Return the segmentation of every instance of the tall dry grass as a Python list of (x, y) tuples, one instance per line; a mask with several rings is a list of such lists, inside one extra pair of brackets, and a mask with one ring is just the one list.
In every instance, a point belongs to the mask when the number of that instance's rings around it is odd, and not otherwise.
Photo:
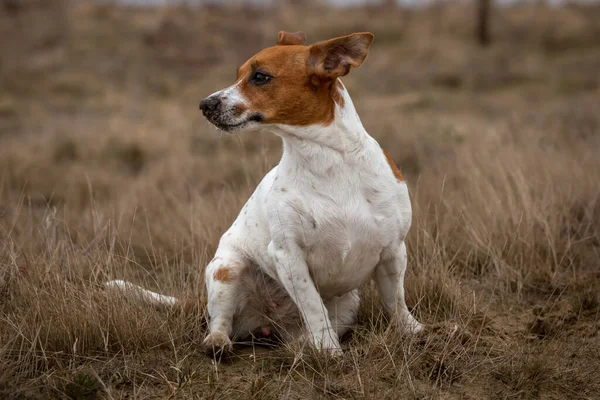
[[(265, 13), (250, 9), (129, 9), (84, 5), (45, 12), (35, 9), (0, 15), (0, 27), (10, 26), (18, 43), (2, 43), (0, 116), (0, 395), (10, 398), (525, 398), (596, 398), (600, 390), (600, 265), (600, 159), (597, 154), (600, 147), (598, 8), (517, 7), (495, 11), (492, 48), (480, 51), (470, 42), (470, 6), (449, 5), (417, 12), (387, 6), (348, 10), (280, 9)], [(359, 30), (374, 30), (377, 39), (367, 62), (345, 80), (368, 131), (392, 154), (410, 182), (415, 214), (409, 239), (408, 303), (429, 329), (421, 338), (404, 338), (385, 320), (374, 288), (366, 285), (358, 325), (344, 342), (345, 356), (332, 360), (293, 345), (274, 349), (251, 346), (240, 347), (232, 359), (215, 364), (198, 351), (205, 331), (202, 268), (213, 255), (219, 238), (264, 174), (276, 163), (281, 150), (277, 139), (266, 135), (221, 137), (198, 116), (197, 100), (232, 81), (237, 64), (262, 47), (272, 44), (279, 29), (304, 30), (314, 40)], [(102, 290), (101, 282), (122, 277), (168, 294), (198, 299), (199, 308), (187, 313), (134, 304)]]

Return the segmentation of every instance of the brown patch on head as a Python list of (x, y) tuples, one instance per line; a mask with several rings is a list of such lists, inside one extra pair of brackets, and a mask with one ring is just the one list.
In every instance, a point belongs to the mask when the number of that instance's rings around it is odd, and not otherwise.
[(298, 32), (293, 33), (282, 31), (280, 31), (277, 43), (277, 45), (304, 45), (306, 40), (306, 35), (302, 32), (298, 31)]
[[(240, 90), (247, 102), (249, 109), (252, 113), (261, 113), (264, 123), (304, 126), (314, 124), (329, 124), (333, 119), (335, 104), (331, 95), (332, 84), (328, 85), (312, 82), (308, 71), (309, 47), (297, 45), (287, 45), (267, 48), (248, 60), (238, 71)], [(257, 72), (267, 75), (271, 78), (267, 83), (260, 85), (253, 84), (252, 78)]]
[(368, 48), (374, 37), (369, 33), (359, 33), (318, 43), (311, 46), (302, 46), (298, 34), (280, 33), (280, 45), (268, 48), (258, 53), (238, 69), (238, 87), (246, 101), (248, 110), (255, 115), (260, 115), (260, 121), (265, 123), (301, 126), (316, 124), (328, 125), (332, 122), (336, 103), (342, 105), (341, 86), (337, 78), (347, 74), (351, 67), (359, 67), (367, 56)]
[(228, 282), (230, 279), (230, 269), (228, 268), (219, 268), (214, 272), (213, 277), (214, 280), (222, 282)]
[(387, 162), (391, 169), (394, 175), (398, 181), (405, 181), (405, 179), (403, 175), (399, 169), (396, 165), (391, 157), (386, 151), (382, 149), (383, 152), (386, 158)]

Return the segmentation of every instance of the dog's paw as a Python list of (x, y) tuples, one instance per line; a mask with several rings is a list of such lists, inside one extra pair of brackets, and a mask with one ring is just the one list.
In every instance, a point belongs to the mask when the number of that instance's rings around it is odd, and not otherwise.
[(313, 343), (318, 350), (328, 355), (336, 357), (343, 355), (343, 351), (339, 343), (339, 340), (336, 333), (332, 330), (331, 330), (322, 334), (313, 336)]
[(411, 314), (407, 316), (397, 317), (392, 320), (392, 325), (395, 325), (400, 331), (403, 335), (410, 336), (415, 336), (421, 334), (425, 330), (425, 326), (417, 321)]
[(417, 335), (421, 333), (425, 330), (425, 326), (422, 324), (413, 319), (413, 320), (408, 323), (403, 324), (403, 330), (405, 334), (410, 335)]
[(334, 357), (340, 357), (344, 355), (343, 351), (341, 347), (334, 347), (330, 348), (321, 348), (320, 351), (321, 351), (329, 356)]
[(226, 355), (231, 353), (233, 349), (233, 343), (225, 333), (221, 332), (212, 332), (207, 335), (202, 344), (204, 349), (207, 354), (214, 357), (222, 355)]

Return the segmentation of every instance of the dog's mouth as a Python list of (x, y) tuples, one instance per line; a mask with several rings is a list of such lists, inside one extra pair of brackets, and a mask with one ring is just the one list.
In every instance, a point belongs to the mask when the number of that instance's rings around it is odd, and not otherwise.
[(220, 130), (231, 133), (251, 126), (251, 125), (260, 123), (264, 121), (264, 117), (260, 113), (256, 113), (252, 114), (243, 120), (239, 122), (232, 123), (227, 121), (224, 121), (220, 118), (203, 113), (207, 120)]

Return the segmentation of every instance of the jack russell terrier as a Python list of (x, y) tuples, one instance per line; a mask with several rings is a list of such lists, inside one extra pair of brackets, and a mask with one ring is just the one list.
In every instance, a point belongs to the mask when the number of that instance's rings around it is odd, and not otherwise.
[[(222, 236), (215, 256), (205, 269), (205, 278), (208, 300), (209, 331), (203, 345), (211, 351), (231, 351), (233, 340), (242, 340), (256, 334), (290, 339), (304, 335), (316, 348), (334, 354), (341, 353), (339, 339), (355, 321), (359, 303), (359, 287), (371, 278), (375, 280), (386, 312), (408, 334), (418, 333), (423, 327), (411, 314), (405, 302), (404, 279), (407, 262), (405, 239), (411, 224), (411, 208), (407, 185), (401, 173), (389, 156), (365, 130), (347, 91), (339, 79), (364, 62), (374, 37), (372, 33), (356, 33), (306, 46), (304, 33), (280, 32), (277, 44), (256, 54), (238, 69), (236, 83), (201, 100), (200, 108), (208, 121), (224, 132), (269, 130), (283, 139), (283, 153), (280, 163), (265, 176), (232, 225)], [(146, 301), (170, 305), (180, 304), (178, 299), (148, 291), (123, 281), (110, 281), (107, 286), (135, 293)]]

